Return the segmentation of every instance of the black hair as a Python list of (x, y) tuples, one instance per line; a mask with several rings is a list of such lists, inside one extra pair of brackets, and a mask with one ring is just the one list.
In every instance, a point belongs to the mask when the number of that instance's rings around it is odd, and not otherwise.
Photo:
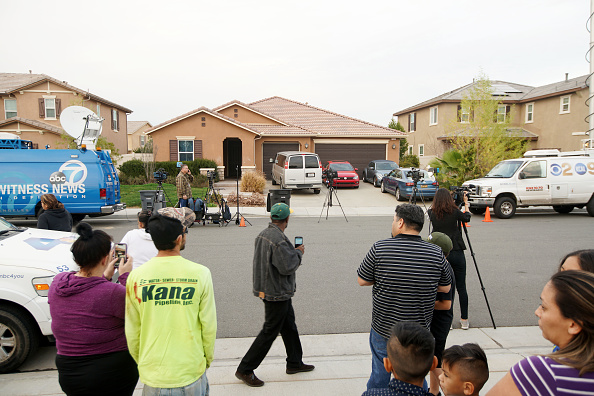
[(404, 204), (397, 206), (395, 211), (398, 218), (403, 220), (405, 225), (410, 228), (419, 232), (422, 230), (424, 223), (424, 215), (423, 211), (419, 206), (410, 204)]
[(561, 261), (559, 268), (560, 269), (568, 258), (573, 256), (577, 256), (580, 266), (581, 270), (594, 273), (594, 249), (586, 249), (582, 250), (578, 250), (570, 253), (565, 256)]
[(74, 261), (78, 264), (80, 268), (88, 270), (93, 268), (109, 255), (111, 248), (112, 237), (103, 231), (101, 230), (93, 230), (89, 223), (81, 222), (76, 226), (76, 232), (79, 234), (79, 238), (74, 242), (71, 248), (74, 257)]
[(148, 222), (152, 214), (152, 212), (148, 210), (142, 210), (142, 211), (138, 213), (138, 220), (142, 225), (146, 232), (148, 233), (148, 227), (147, 229)]
[(471, 382), (474, 386), (477, 395), (489, 378), (489, 371), (486, 354), (478, 344), (474, 343), (468, 343), (463, 345), (455, 345), (445, 350), (442, 357), (444, 365), (447, 364), (449, 368), (455, 367), (460, 379), (465, 382)]
[(427, 374), (431, 368), (434, 358), (435, 339), (428, 329), (415, 322), (398, 322), (392, 327), (391, 336), (387, 344), (387, 353), (395, 373), (400, 380), (411, 383), (422, 380)]
[(177, 219), (157, 214), (148, 219), (148, 230), (151, 235), (155, 247), (159, 250), (171, 250), (175, 248), (176, 244), (175, 242), (179, 235), (183, 234), (183, 227), (181, 222)]

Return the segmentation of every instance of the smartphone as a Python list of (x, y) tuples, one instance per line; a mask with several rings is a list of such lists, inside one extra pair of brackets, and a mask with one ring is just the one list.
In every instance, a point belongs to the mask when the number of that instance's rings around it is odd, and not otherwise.
[(303, 237), (298, 236), (296, 237), (295, 238), (295, 247), (299, 247), (299, 246), (303, 245)]
[(115, 258), (119, 259), (118, 260), (115, 264), (115, 268), (119, 266), (119, 260), (122, 258), (126, 259), (127, 255), (127, 244), (125, 243), (118, 243), (116, 244), (115, 245), (114, 252)]

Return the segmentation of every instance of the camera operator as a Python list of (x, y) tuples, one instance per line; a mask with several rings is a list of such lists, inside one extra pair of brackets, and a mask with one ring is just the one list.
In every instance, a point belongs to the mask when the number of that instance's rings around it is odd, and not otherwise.
[[(469, 329), (468, 312), (468, 297), (465, 280), (466, 276), (466, 261), (464, 251), (466, 247), (463, 240), (461, 229), (461, 222), (466, 222), (470, 221), (471, 216), (469, 212), (462, 212), (456, 204), (449, 190), (440, 187), (435, 196), (431, 207), (427, 213), (432, 225), (432, 232), (441, 232), (449, 236), (453, 243), (453, 247), (447, 259), (451, 265), (454, 273), (455, 281), (455, 288), (458, 293), (461, 313), (461, 327), (465, 330)], [(468, 197), (466, 191), (459, 191), (458, 194), (463, 194), (463, 199), (464, 207), (468, 209)]]
[(192, 193), (190, 184), (194, 179), (189, 168), (187, 164), (183, 164), (179, 173), (176, 178), (177, 195), (179, 200), (179, 207), (188, 207), (188, 200), (192, 198)]

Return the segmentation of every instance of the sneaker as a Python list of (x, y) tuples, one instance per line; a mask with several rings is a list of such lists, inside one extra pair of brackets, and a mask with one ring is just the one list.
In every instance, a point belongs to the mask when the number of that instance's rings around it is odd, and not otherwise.
[(240, 371), (236, 371), (235, 376), (242, 381), (247, 385), (251, 387), (260, 387), (264, 385), (264, 381), (261, 380), (257, 378), (253, 372), (248, 374), (244, 374), (239, 372)]
[(309, 365), (302, 363), (299, 367), (295, 368), (286, 367), (286, 373), (289, 374), (293, 374), (312, 371), (315, 369), (315, 365)]
[(464, 330), (468, 330), (470, 326), (469, 325), (469, 320), (467, 319), (462, 319), (460, 320), (461, 328)]

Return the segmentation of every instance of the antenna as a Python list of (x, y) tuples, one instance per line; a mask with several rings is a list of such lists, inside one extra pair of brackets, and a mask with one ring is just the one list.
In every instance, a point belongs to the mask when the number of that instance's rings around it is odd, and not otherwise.
[(102, 122), (104, 119), (99, 117), (91, 110), (81, 106), (71, 106), (66, 108), (61, 112), (60, 121), (63, 129), (72, 137), (76, 139), (79, 149), (83, 143), (89, 149), (94, 151), (96, 142), (101, 133), (102, 127)]

